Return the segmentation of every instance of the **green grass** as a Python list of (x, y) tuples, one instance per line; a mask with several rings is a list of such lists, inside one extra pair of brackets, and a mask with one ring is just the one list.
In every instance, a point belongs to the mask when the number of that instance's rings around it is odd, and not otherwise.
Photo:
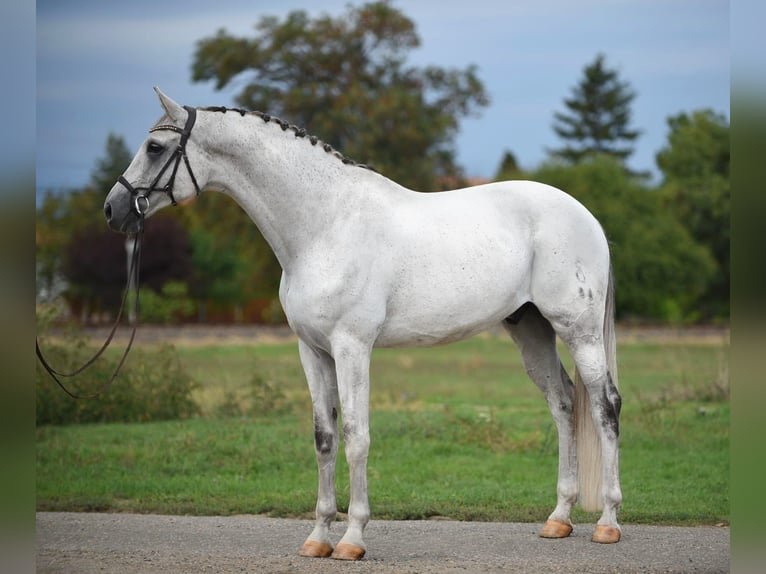
[[(157, 423), (42, 427), (37, 430), (37, 497), (40, 510), (97, 510), (197, 514), (265, 513), (276, 516), (308, 516), (314, 511), (316, 482), (310, 402), (294, 344), (249, 346), (221, 345), (178, 347), (183, 366), (201, 385), (195, 396), (205, 416), (196, 419)], [(484, 336), (450, 346), (431, 349), (378, 350), (372, 358), (370, 500), (374, 518), (407, 519), (446, 516), (457, 519), (543, 522), (554, 506), (557, 462), (556, 430), (540, 393), (523, 372), (518, 353), (508, 339)], [(621, 466), (624, 501), (620, 516), (624, 523), (709, 524), (729, 521), (729, 458), (728, 345), (624, 343), (620, 347), (620, 389), (623, 396)], [(254, 380), (260, 385), (258, 398), (276, 406), (273, 413), (250, 408), (247, 416), (221, 418), (222, 405), (251, 403)], [(338, 504), (342, 512), (348, 501), (347, 467), (341, 453), (338, 464)], [(576, 511), (576, 521), (595, 520), (596, 516)]]

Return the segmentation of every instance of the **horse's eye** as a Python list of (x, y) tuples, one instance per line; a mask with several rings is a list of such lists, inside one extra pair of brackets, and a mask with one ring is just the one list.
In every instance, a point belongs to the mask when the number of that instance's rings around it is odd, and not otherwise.
[(160, 144), (156, 142), (149, 142), (147, 146), (147, 152), (152, 155), (159, 155), (164, 151), (164, 147)]

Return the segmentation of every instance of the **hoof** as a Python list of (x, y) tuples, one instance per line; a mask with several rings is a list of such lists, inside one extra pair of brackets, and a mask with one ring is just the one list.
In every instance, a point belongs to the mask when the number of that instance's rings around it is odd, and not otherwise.
[(323, 558), (329, 557), (333, 552), (333, 548), (330, 544), (309, 539), (310, 540), (306, 540), (299, 552), (299, 555), (304, 557)]
[(352, 544), (344, 543), (339, 543), (330, 557), (337, 560), (357, 561), (362, 559), (366, 552), (364, 548)]
[(564, 538), (569, 536), (573, 529), (572, 525), (555, 519), (549, 519), (545, 524), (540, 532), (539, 536), (545, 538)]
[(621, 537), (621, 532), (619, 528), (607, 525), (597, 525), (591, 540), (594, 542), (604, 544), (610, 544), (619, 542)]

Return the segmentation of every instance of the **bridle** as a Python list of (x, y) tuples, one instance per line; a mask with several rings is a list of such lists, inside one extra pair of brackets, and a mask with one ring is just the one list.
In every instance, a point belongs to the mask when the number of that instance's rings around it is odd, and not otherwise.
[[(117, 181), (128, 190), (133, 199), (133, 208), (136, 214), (140, 217), (146, 213), (150, 206), (149, 195), (155, 191), (161, 191), (168, 196), (173, 206), (177, 205), (173, 192), (175, 178), (182, 158), (183, 159), (198, 196), (201, 192), (186, 153), (186, 145), (196, 120), (196, 109), (190, 106), (183, 106), (188, 114), (184, 127), (180, 128), (171, 124), (163, 124), (156, 126), (149, 130), (150, 133), (165, 130), (180, 133), (181, 137), (177, 146), (173, 153), (166, 162), (150, 185), (146, 187), (134, 187), (122, 174)], [(159, 182), (172, 163), (173, 167), (171, 173), (164, 186), (160, 187)]]
[[(162, 124), (150, 129), (150, 133), (163, 130), (173, 131), (182, 134), (178, 145), (152, 182), (148, 187), (135, 187), (121, 175), (118, 180), (130, 193), (133, 199), (133, 209), (138, 218), (138, 223), (133, 252), (128, 273), (128, 281), (114, 325), (105, 342), (92, 358), (79, 368), (70, 372), (62, 372), (53, 368), (43, 355), (37, 337), (36, 341), (36, 354), (44, 368), (64, 392), (75, 399), (98, 398), (112, 384), (123, 365), (132, 346), (135, 336), (138, 323), (139, 297), (139, 273), (144, 223), (145, 216), (150, 206), (149, 195), (155, 191), (161, 191), (168, 195), (173, 206), (178, 205), (172, 193), (176, 176), (182, 157), (198, 196), (201, 192), (191, 167), (186, 151), (186, 145), (196, 120), (196, 109), (189, 106), (183, 106), (189, 115), (183, 128), (168, 124)], [(126, 349), (111, 376), (95, 393), (84, 395), (72, 392), (62, 382), (60, 378), (74, 377), (92, 365), (104, 352), (109, 346), (121, 320), (130, 289), (131, 277), (135, 286), (134, 310), (136, 318)], [(159, 187), (159, 182), (172, 163), (172, 173), (163, 187)]]

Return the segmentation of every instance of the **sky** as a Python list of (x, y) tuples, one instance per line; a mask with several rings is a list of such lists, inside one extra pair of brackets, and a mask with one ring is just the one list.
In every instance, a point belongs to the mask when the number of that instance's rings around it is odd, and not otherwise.
[[(667, 117), (707, 107), (729, 118), (729, 2), (721, 0), (425, 0), (394, 0), (393, 5), (414, 21), (422, 45), (410, 54), (409, 65), (464, 69), (474, 63), (492, 103), (476, 116), (462, 120), (456, 142), (457, 160), (469, 177), (493, 177), (506, 150), (513, 152), (522, 168), (533, 169), (546, 159), (548, 150), (561, 144), (552, 127), (554, 112), (566, 111), (563, 102), (582, 77), (583, 69), (600, 53), (638, 95), (633, 102), (632, 127), (642, 130), (628, 165), (635, 170), (652, 172), (659, 179), (654, 156), (667, 143)], [(254, 25), (264, 14), (282, 18), (293, 10), (306, 10), (312, 17), (325, 13), (336, 16), (345, 12), (348, 0), (185, 0), (133, 0), (126, 2), (99, 0), (37, 0), (37, 54), (36, 181), (38, 196), (45, 191), (86, 186), (111, 132), (124, 137), (132, 153), (138, 149), (161, 111), (152, 87), (156, 85), (182, 105), (233, 105), (241, 81), (216, 92), (212, 83), (192, 83), (191, 70), (196, 43), (222, 29), (235, 36), (254, 37)]]

